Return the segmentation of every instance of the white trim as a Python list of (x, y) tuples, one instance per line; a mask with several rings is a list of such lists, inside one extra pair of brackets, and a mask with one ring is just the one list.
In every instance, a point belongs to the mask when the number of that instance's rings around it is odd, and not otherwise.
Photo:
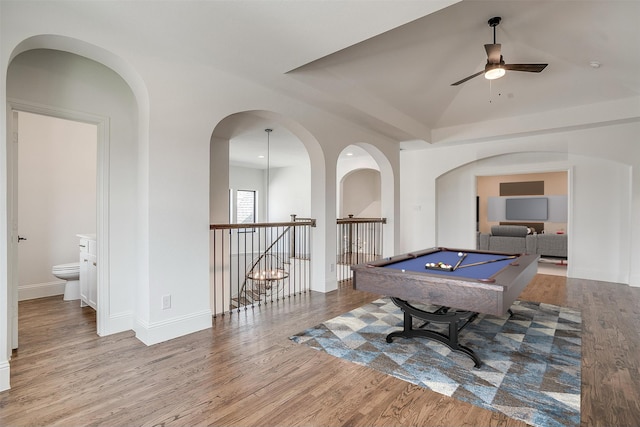
[[(110, 287), (109, 272), (109, 179), (110, 165), (109, 161), (110, 139), (110, 121), (109, 117), (92, 114), (51, 106), (7, 98), (8, 112), (20, 111), (49, 116), (69, 120), (93, 124), (97, 126), (97, 163), (96, 192), (97, 206), (96, 213), (97, 219), (96, 230), (98, 251), (97, 255), (98, 275), (97, 313), (96, 318), (98, 335), (106, 335), (105, 331), (112, 329), (108, 324), (110, 318), (109, 313), (110, 308), (109, 303)], [(15, 255), (10, 253), (10, 257)]]
[(139, 318), (135, 320), (134, 330), (138, 339), (148, 346), (213, 327), (212, 326), (212, 314), (211, 310), (205, 310), (198, 312), (186, 315), (153, 323), (148, 323)]
[(18, 348), (18, 292), (17, 288), (18, 282), (17, 274), (18, 264), (18, 211), (17, 201), (18, 182), (17, 169), (18, 149), (17, 145), (18, 141), (18, 113), (10, 109), (7, 109), (7, 143), (6, 150), (7, 156), (6, 161), (7, 179), (6, 183), (7, 195), (8, 231), (9, 234), (6, 257), (7, 261), (7, 288), (8, 304), (7, 308), (8, 334), (8, 338), (10, 341), (9, 352), (7, 356), (8, 361), (11, 357), (12, 349)]
[(104, 336), (131, 330), (133, 329), (133, 311), (127, 311), (125, 312), (117, 313), (110, 316), (106, 326), (110, 329), (104, 329), (102, 336)]
[(58, 281), (54, 281), (24, 285), (19, 285), (18, 290), (18, 300), (20, 301), (40, 298), (60, 295), (64, 295), (66, 282), (67, 281), (62, 280)]
[(0, 362), (0, 392), (11, 389), (10, 388), (10, 366), (8, 362)]
[(97, 162), (96, 191), (97, 199), (96, 214), (97, 256), (96, 260), (97, 266), (97, 311), (96, 316), (97, 332), (99, 336), (109, 335), (105, 332), (113, 328), (109, 323), (110, 315), (110, 281), (109, 234), (110, 184), (110, 119), (103, 116), (101, 122), (97, 124)]

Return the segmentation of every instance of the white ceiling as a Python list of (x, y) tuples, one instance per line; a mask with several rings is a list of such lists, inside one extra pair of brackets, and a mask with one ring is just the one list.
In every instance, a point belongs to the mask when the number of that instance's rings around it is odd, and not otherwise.
[[(229, 140), (229, 151), (230, 165), (259, 169), (286, 167), (294, 165), (309, 164), (308, 155), (304, 146), (300, 140), (284, 127), (266, 119), (249, 114), (243, 114), (241, 119), (237, 120)], [(268, 136), (265, 129), (272, 129)]]
[[(216, 67), (270, 87), (400, 141), (405, 147), (424, 146), (440, 142), (437, 136), (443, 129), (520, 116), (552, 112), (590, 104), (640, 97), (640, 0), (525, 1), (429, 0), (183, 1), (73, 2), (74, 13), (97, 27), (107, 26), (117, 40), (137, 55), (169, 57), (192, 64)], [(264, 128), (274, 128), (272, 166), (295, 154), (295, 149), (278, 150), (278, 143), (295, 137), (267, 120), (254, 120), (236, 128), (232, 137), (233, 163), (260, 165), (247, 157), (247, 150), (254, 156), (266, 139)], [(511, 72), (490, 84), (481, 75), (455, 88), (450, 84), (482, 69), (487, 59), (483, 44), (492, 43), (493, 33), (486, 21), (495, 15), (503, 18), (495, 33), (506, 63), (549, 63), (542, 73)], [(590, 61), (600, 61), (600, 68), (591, 68)]]
[[(640, 1), (463, 1), (449, 7), (297, 69), (292, 75), (340, 100), (359, 113), (372, 125), (378, 120), (380, 129), (402, 140), (422, 139), (428, 142), (436, 142), (431, 130), (538, 113), (639, 96), (640, 89)], [(491, 83), (481, 76), (455, 87), (450, 84), (485, 68), (486, 59), (484, 44), (493, 42), (493, 33), (487, 22), (493, 15), (503, 18), (496, 32), (497, 42), (502, 44), (502, 53), (507, 63), (549, 63), (543, 73), (510, 72), (504, 77)], [(599, 61), (602, 67), (595, 69), (590, 66), (590, 61)]]

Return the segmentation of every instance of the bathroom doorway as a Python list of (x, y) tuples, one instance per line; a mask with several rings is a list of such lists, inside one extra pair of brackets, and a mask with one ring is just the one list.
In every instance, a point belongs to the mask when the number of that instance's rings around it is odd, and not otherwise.
[(26, 112), (18, 112), (18, 130), (19, 134), (18, 153), (18, 233), (21, 239), (18, 246), (18, 266), (19, 300), (59, 294), (65, 284), (51, 274), (52, 266), (78, 262), (78, 234), (96, 234), (96, 167), (97, 125)]
[[(52, 265), (79, 262), (79, 239), (76, 234), (98, 234), (99, 191), (99, 154), (104, 126), (101, 120), (74, 114), (12, 103), (11, 131), (15, 142), (10, 153), (10, 168), (12, 247), (10, 254), (10, 275), (12, 287), (11, 309), (12, 348), (18, 348), (18, 301), (55, 295), (64, 296), (64, 282), (52, 275)], [(80, 305), (80, 299), (68, 302)]]

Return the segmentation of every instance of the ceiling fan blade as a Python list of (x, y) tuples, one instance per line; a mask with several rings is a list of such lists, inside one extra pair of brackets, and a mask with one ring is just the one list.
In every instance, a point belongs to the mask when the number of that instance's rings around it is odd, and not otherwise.
[(501, 55), (501, 44), (484, 44), (488, 59), (489, 64), (496, 64), (500, 63)]
[(451, 84), (451, 86), (456, 86), (461, 84), (469, 80), (482, 74), (484, 74), (484, 70), (479, 72), (465, 78), (461, 80)]
[(507, 70), (515, 71), (534, 72), (538, 73), (545, 69), (548, 64), (505, 64), (504, 67)]

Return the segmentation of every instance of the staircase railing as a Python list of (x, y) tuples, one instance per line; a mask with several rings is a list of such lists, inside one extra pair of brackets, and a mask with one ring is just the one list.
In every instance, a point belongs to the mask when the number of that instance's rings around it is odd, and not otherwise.
[(315, 220), (307, 218), (298, 219), (293, 214), (291, 222), (228, 224), (214, 224), (210, 226), (211, 236), (211, 305), (214, 316), (241, 309), (269, 303), (309, 291), (309, 265), (311, 258), (310, 229), (315, 226)]
[(348, 215), (348, 218), (337, 219), (337, 252), (336, 270), (338, 283), (351, 279), (352, 273), (350, 266), (378, 259), (382, 256), (383, 242), (383, 225), (386, 224), (386, 218), (356, 218), (352, 215)]

